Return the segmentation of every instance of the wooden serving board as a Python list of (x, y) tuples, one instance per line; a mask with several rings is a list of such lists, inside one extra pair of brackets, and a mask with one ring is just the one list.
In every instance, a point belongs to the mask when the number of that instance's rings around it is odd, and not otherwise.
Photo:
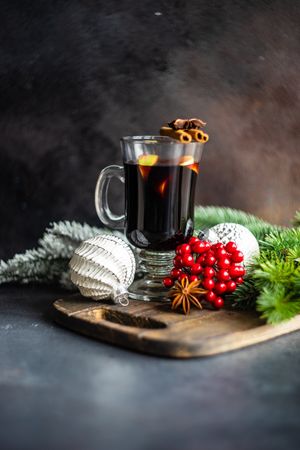
[(170, 304), (158, 302), (146, 302), (131, 300), (129, 306), (125, 307), (108, 303), (99, 303), (85, 299), (79, 295), (57, 300), (54, 304), (55, 320), (60, 324), (73, 330), (94, 338), (134, 350), (156, 355), (178, 358), (188, 358), (212, 355), (230, 351), (259, 343), (300, 329), (300, 315), (289, 321), (275, 326), (265, 324), (254, 312), (228, 310), (224, 309), (218, 311), (193, 309), (188, 317), (179, 312), (171, 311)]

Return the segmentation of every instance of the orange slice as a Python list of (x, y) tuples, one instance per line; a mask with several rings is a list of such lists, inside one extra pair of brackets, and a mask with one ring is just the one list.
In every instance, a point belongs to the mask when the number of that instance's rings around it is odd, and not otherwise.
[(192, 170), (197, 174), (199, 173), (199, 163), (194, 161), (194, 157), (190, 155), (185, 155), (180, 158), (179, 165), (183, 166), (187, 166), (188, 168)]
[(147, 180), (148, 177), (152, 166), (153, 166), (157, 163), (158, 159), (158, 155), (150, 154), (144, 154), (146, 155), (142, 155), (138, 158), (138, 162), (139, 170), (141, 175), (144, 180)]
[(184, 166), (188, 166), (194, 164), (194, 157), (189, 155), (185, 155), (180, 158), (179, 165)]
[(144, 154), (146, 155), (141, 155), (138, 159), (138, 164), (144, 166), (152, 166), (156, 164), (158, 160), (158, 155), (150, 154)]

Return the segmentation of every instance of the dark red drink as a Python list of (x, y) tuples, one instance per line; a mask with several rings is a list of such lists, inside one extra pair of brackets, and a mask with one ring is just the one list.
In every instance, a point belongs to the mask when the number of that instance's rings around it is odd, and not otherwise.
[(126, 224), (126, 233), (128, 239), (135, 247), (161, 251), (172, 250), (193, 233), (194, 205), (195, 189), (198, 171), (198, 164), (188, 160), (179, 165), (173, 165), (166, 161), (160, 161), (152, 165), (144, 165), (132, 162), (124, 163), (125, 174)]

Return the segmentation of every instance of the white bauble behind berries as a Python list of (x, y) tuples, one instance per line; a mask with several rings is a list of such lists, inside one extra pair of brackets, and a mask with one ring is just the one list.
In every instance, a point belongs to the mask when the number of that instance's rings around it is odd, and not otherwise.
[(85, 241), (76, 249), (72, 258), (69, 264), (71, 280), (79, 289), (82, 295), (97, 300), (111, 299), (124, 305), (128, 304), (128, 296), (127, 289), (132, 283), (134, 279), (136, 265), (134, 255), (128, 244), (122, 239), (116, 236), (107, 234), (108, 235), (100, 235)]
[(207, 240), (213, 243), (222, 242), (224, 245), (231, 241), (235, 242), (239, 250), (243, 252), (244, 256), (244, 264), (247, 265), (253, 260), (253, 258), (259, 255), (259, 245), (257, 240), (253, 234), (245, 227), (239, 224), (231, 223), (220, 223), (200, 233), (199, 238)]

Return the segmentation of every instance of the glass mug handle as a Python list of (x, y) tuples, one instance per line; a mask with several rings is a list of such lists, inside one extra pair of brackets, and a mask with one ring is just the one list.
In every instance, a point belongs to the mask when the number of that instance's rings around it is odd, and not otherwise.
[(108, 202), (108, 192), (109, 186), (111, 179), (115, 177), (123, 183), (125, 182), (124, 175), (124, 167), (116, 165), (112, 165), (108, 166), (101, 171), (99, 176), (97, 182), (95, 190), (95, 206), (97, 214), (99, 218), (104, 225), (114, 229), (118, 229), (124, 228), (125, 216), (124, 214), (120, 215), (117, 215), (111, 211)]

